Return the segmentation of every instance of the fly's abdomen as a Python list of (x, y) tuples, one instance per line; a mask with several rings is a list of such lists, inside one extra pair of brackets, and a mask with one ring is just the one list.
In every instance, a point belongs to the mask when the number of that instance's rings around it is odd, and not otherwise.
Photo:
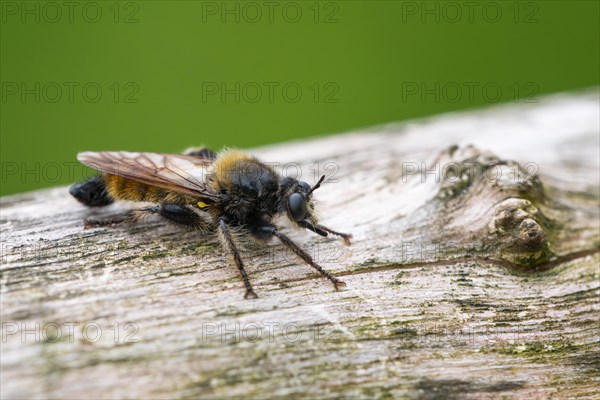
[(176, 204), (191, 204), (195, 202), (188, 196), (172, 191), (154, 186), (149, 185), (119, 176), (106, 173), (103, 177), (108, 195), (114, 200), (123, 200), (141, 202), (163, 203)]
[(69, 190), (70, 194), (83, 204), (90, 207), (102, 207), (113, 203), (113, 199), (108, 195), (106, 188), (105, 183), (101, 176), (95, 176), (85, 181), (77, 183), (71, 186)]

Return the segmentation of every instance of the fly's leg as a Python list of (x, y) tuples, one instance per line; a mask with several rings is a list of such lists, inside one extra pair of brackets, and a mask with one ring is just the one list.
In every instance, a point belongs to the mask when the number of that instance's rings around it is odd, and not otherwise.
[(143, 211), (141, 210), (132, 210), (124, 213), (108, 216), (110, 217), (98, 218), (90, 218), (84, 219), (84, 229), (89, 229), (99, 227), (113, 227), (132, 224), (136, 222), (138, 218), (135, 211)]
[(304, 220), (297, 222), (297, 224), (304, 228), (312, 231), (322, 236), (326, 237), (329, 233), (338, 236), (342, 237), (345, 245), (348, 246), (351, 244), (352, 235), (335, 231), (322, 225), (318, 224), (314, 225), (308, 221)]
[(185, 155), (196, 157), (202, 159), (211, 159), (213, 160), (217, 158), (217, 155), (211, 150), (205, 147), (200, 147), (196, 148), (192, 148), (188, 149), (184, 152), (184, 156)]
[(246, 289), (246, 292), (244, 296), (245, 299), (253, 299), (258, 297), (253, 290), (246, 272), (244, 268), (244, 265), (230, 230), (223, 217), (218, 220), (218, 227), (219, 237), (223, 246), (226, 250), (236, 265), (241, 276)]
[(265, 226), (260, 228), (261, 231), (276, 237), (286, 246), (307, 264), (317, 270), (321, 275), (329, 280), (333, 285), (335, 290), (337, 291), (346, 286), (346, 284), (332, 275), (315, 262), (309, 254), (293, 242), (289, 237), (282, 233), (272, 226)]
[(334, 235), (339, 236), (342, 238), (345, 245), (348, 246), (351, 244), (352, 234), (349, 234), (335, 231), (322, 225), (318, 224), (317, 223), (316, 228), (317, 228)]
[(165, 219), (170, 222), (200, 230), (208, 231), (212, 226), (203, 218), (188, 207), (174, 204), (164, 204), (128, 211), (128, 212), (100, 219), (87, 219), (83, 222), (86, 229), (96, 227), (117, 226), (131, 224), (135, 223), (151, 215), (157, 215)]
[(174, 204), (163, 204), (160, 206), (154, 207), (152, 213), (155, 213), (173, 223), (193, 228), (197, 230), (207, 231), (212, 228), (211, 224), (205, 219), (188, 207)]

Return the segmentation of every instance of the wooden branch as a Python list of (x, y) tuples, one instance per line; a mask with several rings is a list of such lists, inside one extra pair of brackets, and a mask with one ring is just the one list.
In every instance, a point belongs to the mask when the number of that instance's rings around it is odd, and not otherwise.
[(328, 178), (316, 193), (323, 224), (355, 235), (352, 246), (304, 232), (286, 230), (322, 264), (347, 283), (347, 289), (336, 294), (328, 283), (274, 241), (269, 247), (249, 245), (241, 252), (259, 299), (244, 301), (241, 280), (214, 238), (153, 220), (124, 228), (83, 230), (83, 218), (118, 213), (131, 205), (116, 205), (93, 211), (78, 204), (63, 187), (1, 198), (2, 255), (1, 282), (2, 329), (1, 398), (284, 398), (388, 397), (441, 398), (471, 397), (572, 398), (600, 396), (599, 291), (599, 100), (597, 91), (544, 98), (538, 104), (501, 106), (313, 140), (261, 148), (251, 152), (291, 175), (297, 170), (312, 184), (321, 173)]

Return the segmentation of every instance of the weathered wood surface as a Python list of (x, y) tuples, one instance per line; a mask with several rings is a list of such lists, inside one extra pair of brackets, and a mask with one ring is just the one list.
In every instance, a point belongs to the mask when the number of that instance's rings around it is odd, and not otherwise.
[[(242, 252), (259, 299), (245, 301), (239, 277), (213, 239), (154, 220), (125, 228), (83, 230), (83, 218), (114, 213), (126, 206), (90, 211), (71, 198), (66, 187), (1, 198), (2, 249), (1, 286), (2, 323), (1, 398), (265, 398), (290, 396), (295, 398), (374, 397), (445, 398), (600, 398), (599, 287), (599, 100), (597, 91), (543, 98), (538, 104), (501, 106), (402, 124), (392, 124), (350, 134), (262, 148), (251, 153), (273, 162), (299, 161), (304, 179), (312, 181), (317, 161), (322, 172), (338, 174), (317, 192), (324, 224), (354, 234), (353, 246), (301, 232), (289, 233), (348, 284), (346, 291), (335, 293), (329, 284), (274, 243), (268, 248), (250, 246)], [(433, 170), (437, 161), (446, 176), (415, 173), (413, 166)], [(451, 172), (465, 165), (475, 165), (453, 180)]]

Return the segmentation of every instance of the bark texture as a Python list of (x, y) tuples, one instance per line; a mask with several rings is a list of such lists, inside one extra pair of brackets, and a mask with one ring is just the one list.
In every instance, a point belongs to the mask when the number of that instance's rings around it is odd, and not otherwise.
[(599, 245), (600, 241), (599, 132), (599, 99), (596, 91), (543, 98), (535, 105), (506, 105), (401, 124), (391, 124), (348, 134), (261, 148), (249, 151), (291, 175), (299, 173), (311, 184), (322, 173), (328, 178), (317, 192), (322, 223), (336, 230), (354, 233), (353, 246), (345, 247), (341, 241), (292, 230), (286, 231), (324, 267), (348, 283), (344, 292), (333, 292), (331, 285), (275, 242), (268, 246), (247, 245), (241, 253), (259, 299), (244, 300), (241, 279), (214, 238), (152, 219), (134, 226), (83, 230), (83, 218), (114, 214), (132, 206), (116, 205), (92, 211), (78, 204), (63, 187), (1, 198), (2, 257), (1, 278), (2, 333), (1, 398), (223, 398), (258, 397), (331, 398), (349, 396), (428, 398), (600, 398)]

